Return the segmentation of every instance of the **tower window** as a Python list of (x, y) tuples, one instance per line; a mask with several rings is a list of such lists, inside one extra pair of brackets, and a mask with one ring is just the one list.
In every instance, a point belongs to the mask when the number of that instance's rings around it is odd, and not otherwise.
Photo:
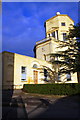
[(46, 60), (46, 55), (44, 53), (44, 60)]
[(63, 41), (66, 41), (66, 33), (63, 33)]
[(52, 35), (52, 37), (56, 38), (55, 37), (55, 32), (53, 32)]
[(57, 38), (58, 41), (58, 30), (56, 30)]
[(47, 35), (50, 37), (50, 34)]
[(65, 22), (63, 22), (62, 21), (61, 26), (65, 26)]

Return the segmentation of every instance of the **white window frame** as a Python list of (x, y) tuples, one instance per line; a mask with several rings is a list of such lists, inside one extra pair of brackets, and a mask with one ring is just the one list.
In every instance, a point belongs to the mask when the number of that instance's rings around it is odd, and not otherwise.
[[(25, 66), (21, 66), (21, 81), (27, 81), (27, 67)], [(22, 72), (22, 67), (26, 68), (25, 69), (24, 72)]]

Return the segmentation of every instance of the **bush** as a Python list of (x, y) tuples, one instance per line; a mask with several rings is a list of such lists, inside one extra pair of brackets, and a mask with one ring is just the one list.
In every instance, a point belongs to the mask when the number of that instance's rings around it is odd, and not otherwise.
[(80, 94), (80, 84), (78, 83), (68, 83), (60, 84), (54, 83), (56, 84), (24, 84), (23, 88), (23, 92), (24, 91), (28, 93), (35, 93), (42, 94), (57, 95), (69, 95)]

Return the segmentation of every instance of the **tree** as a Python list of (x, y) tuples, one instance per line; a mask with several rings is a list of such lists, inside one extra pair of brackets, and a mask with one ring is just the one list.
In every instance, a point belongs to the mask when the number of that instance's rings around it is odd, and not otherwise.
[[(47, 83), (55, 83), (55, 81), (57, 81), (57, 77), (56, 74), (57, 74), (55, 70), (51, 69), (52, 68), (46, 67), (46, 66), (43, 66), (42, 69), (43, 70), (42, 73), (44, 73), (44, 79), (41, 79)], [(44, 72), (43, 72), (44, 71)]]
[[(73, 73), (77, 72), (78, 73), (79, 81), (80, 79), (80, 75), (79, 77), (80, 73), (80, 23), (79, 23), (74, 26), (72, 27), (74, 28), (69, 30), (69, 34), (66, 36), (66, 40), (65, 42), (63, 41), (57, 41), (59, 44), (58, 48), (62, 49), (56, 53), (52, 54), (54, 53), (50, 54), (51, 60), (50, 62), (54, 65), (55, 65), (59, 66), (57, 67), (58, 69), (58, 73), (60, 74), (64, 73), (68, 73), (73, 72)], [(54, 59), (57, 58), (57, 60)], [(64, 47), (64, 51), (63, 49)]]

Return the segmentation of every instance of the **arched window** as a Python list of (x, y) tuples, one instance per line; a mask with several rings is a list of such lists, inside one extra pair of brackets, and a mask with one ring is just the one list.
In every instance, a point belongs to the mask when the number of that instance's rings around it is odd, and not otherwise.
[(38, 68), (37, 64), (35, 64), (34, 63), (33, 68)]

